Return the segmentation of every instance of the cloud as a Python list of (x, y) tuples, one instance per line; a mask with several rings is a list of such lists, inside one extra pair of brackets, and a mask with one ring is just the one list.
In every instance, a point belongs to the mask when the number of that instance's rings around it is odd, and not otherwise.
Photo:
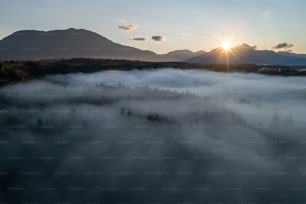
[(138, 29), (139, 26), (135, 24), (131, 24), (127, 25), (119, 25), (118, 28), (125, 31), (132, 31)]
[(164, 36), (152, 36), (152, 40), (159, 42), (163, 42), (167, 40), (166, 39)]
[(138, 37), (134, 38), (130, 39), (130, 40), (137, 41), (144, 41), (148, 40), (144, 37)]
[(280, 43), (273, 47), (271, 48), (276, 49), (288, 49), (294, 46), (294, 44), (289, 44), (285, 42), (284, 43)]
[(117, 22), (120, 23), (126, 23), (127, 21), (127, 20), (123, 18), (121, 18), (117, 19)]

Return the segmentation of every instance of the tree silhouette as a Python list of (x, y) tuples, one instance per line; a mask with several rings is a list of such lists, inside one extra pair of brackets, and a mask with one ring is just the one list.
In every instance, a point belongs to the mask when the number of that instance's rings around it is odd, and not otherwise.
[(43, 120), (39, 117), (37, 121), (37, 126), (41, 126), (39, 127), (44, 126), (44, 124)]

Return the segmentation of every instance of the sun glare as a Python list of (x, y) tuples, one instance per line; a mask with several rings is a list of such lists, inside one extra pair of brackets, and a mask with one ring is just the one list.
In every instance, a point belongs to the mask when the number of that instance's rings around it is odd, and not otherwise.
[(232, 45), (233, 44), (229, 41), (223, 41), (222, 43), (222, 47), (225, 51), (229, 51), (231, 49)]

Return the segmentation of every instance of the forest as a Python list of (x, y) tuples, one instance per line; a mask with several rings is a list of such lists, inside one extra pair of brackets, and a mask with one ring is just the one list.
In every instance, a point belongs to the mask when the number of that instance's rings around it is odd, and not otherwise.
[(54, 74), (81, 73), (91, 73), (101, 71), (112, 70), (125, 71), (137, 69), (139, 70), (150, 69), (159, 69), (173, 67), (171, 68), (184, 69), (201, 69), (220, 72), (233, 72), (256, 73), (271, 75), (290, 76), (306, 76), (306, 67), (302, 66), (294, 66), (266, 65), (236, 64), (229, 65), (221, 64), (202, 64), (182, 62), (156, 62), (134, 61), (125, 60), (103, 59), (74, 58), (72, 59), (48, 60), (28, 61), (16, 61), (12, 60), (6, 61), (0, 61), (0, 85), (4, 85), (9, 83), (23, 81), (31, 79), (34, 79)]

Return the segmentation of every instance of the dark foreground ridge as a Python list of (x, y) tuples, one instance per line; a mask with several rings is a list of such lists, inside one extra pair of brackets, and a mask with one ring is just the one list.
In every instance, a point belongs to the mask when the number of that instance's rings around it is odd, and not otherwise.
[(145, 69), (155, 69), (168, 68), (170, 67), (180, 69), (200, 69), (221, 72), (233, 72), (254, 73), (284, 76), (306, 76), (306, 66), (291, 66), (269, 65), (265, 66), (261, 65), (241, 64), (230, 65), (228, 66), (224, 64), (204, 64), (180, 62), (154, 62), (136, 61), (122, 60), (100, 59), (73, 58), (75, 59), (50, 60), (28, 61), (0, 61), (0, 85), (4, 85), (13, 82), (25, 81), (26, 80), (38, 78), (48, 75), (56, 74), (79, 73), (77, 72), (88, 73), (111, 70), (126, 71), (136, 69), (142, 70)]

